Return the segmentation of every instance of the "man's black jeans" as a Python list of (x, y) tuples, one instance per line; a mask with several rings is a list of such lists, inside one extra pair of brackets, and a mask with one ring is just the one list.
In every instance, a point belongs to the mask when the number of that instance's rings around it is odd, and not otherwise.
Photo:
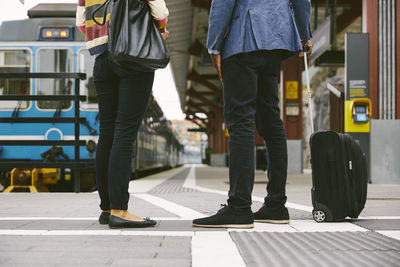
[(154, 77), (154, 72), (139, 72), (129, 71), (122, 69), (117, 65), (109, 60), (107, 53), (104, 53), (96, 58), (94, 66), (94, 80), (99, 107), (100, 127), (100, 132), (96, 155), (96, 182), (101, 201), (100, 207), (102, 210), (117, 209), (127, 210), (129, 198), (128, 187), (131, 174), (131, 165), (133, 146), (135, 140), (150, 98), (151, 94)]
[(268, 176), (267, 195), (265, 199), (265, 205), (272, 208), (283, 206), (286, 201), (285, 189), (287, 174), (287, 147), (286, 136), (280, 114), (277, 82), (280, 71), (281, 62), (286, 53), (279, 51), (257, 51), (253, 52), (238, 54), (222, 60), (222, 66), (224, 98), (224, 111), (225, 123), (229, 133), (229, 173), (230, 185), (228, 205), (237, 209), (251, 209), (251, 197), (254, 181), (254, 146), (255, 125), (260, 135), (265, 139), (268, 153)]

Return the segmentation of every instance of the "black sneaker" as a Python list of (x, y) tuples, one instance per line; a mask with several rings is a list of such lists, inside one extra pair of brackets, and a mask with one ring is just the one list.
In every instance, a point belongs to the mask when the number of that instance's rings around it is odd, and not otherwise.
[(208, 217), (193, 220), (193, 226), (197, 227), (214, 228), (254, 228), (253, 220), (253, 216), (251, 210), (247, 211), (238, 211), (226, 205), (222, 205), (223, 207), (215, 215)]
[(100, 215), (98, 220), (100, 224), (108, 224), (109, 222), (110, 214), (109, 212), (105, 212), (103, 211)]
[(253, 214), (255, 223), (256, 222), (261, 222), (279, 224), (288, 224), (289, 222), (289, 214), (287, 208), (283, 206), (276, 208), (270, 208), (263, 205), (258, 211)]

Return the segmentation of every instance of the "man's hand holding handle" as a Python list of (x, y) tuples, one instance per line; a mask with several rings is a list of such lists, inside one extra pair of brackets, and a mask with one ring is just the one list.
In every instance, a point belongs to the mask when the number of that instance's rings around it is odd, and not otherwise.
[(312, 53), (312, 48), (313, 46), (311, 40), (307, 40), (309, 41), (302, 41), (303, 51), (299, 53), (299, 57), (303, 57), (305, 55), (302, 53), (306, 52), (307, 53), (307, 57), (309, 57)]

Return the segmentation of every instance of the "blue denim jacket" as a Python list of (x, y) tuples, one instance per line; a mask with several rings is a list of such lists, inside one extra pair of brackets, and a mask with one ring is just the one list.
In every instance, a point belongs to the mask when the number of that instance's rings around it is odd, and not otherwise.
[(268, 50), (281, 49), (296, 52), (302, 50), (301, 41), (308, 41), (311, 37), (310, 27), (311, 5), (310, 0), (213, 0), (211, 10), (207, 44), (207, 48), (211, 51), (220, 51), (223, 59), (235, 54), (260, 50)]

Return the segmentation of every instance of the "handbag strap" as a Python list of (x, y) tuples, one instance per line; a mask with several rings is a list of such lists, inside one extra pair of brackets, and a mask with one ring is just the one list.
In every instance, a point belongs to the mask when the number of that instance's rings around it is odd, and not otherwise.
[[(92, 14), (92, 20), (97, 24), (102, 26), (105, 25), (106, 21), (108, 7), (112, 0), (106, 0), (105, 2), (94, 10)], [(96, 13), (101, 9), (103, 8), (104, 6), (103, 22), (101, 23), (98, 22), (95, 17), (95, 13)]]

